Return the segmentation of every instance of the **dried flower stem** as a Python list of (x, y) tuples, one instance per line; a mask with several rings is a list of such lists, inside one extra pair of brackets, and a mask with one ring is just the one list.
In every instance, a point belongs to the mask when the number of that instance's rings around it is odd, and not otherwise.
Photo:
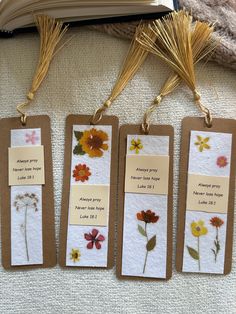
[(27, 261), (29, 261), (29, 256), (28, 247), (27, 232), (27, 217), (28, 207), (26, 204), (25, 209), (25, 234), (24, 232), (25, 236), (25, 243), (26, 251)]
[[(148, 251), (146, 248), (146, 252), (145, 259), (143, 269), (143, 275), (145, 273), (147, 260), (148, 256)], [(147, 223), (145, 223), (145, 230), (147, 242), (147, 244), (149, 240), (147, 234)]]
[(200, 237), (197, 238), (198, 246), (198, 264), (199, 272), (201, 270), (201, 266), (200, 253)]

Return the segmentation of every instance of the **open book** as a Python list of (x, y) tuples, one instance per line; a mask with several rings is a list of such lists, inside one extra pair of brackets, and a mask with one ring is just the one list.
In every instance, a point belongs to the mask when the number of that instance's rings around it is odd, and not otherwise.
[(28, 28), (34, 26), (34, 14), (46, 14), (64, 21), (67, 22), (84, 22), (82, 23), (114, 22), (120, 19), (126, 20), (137, 19), (148, 17), (155, 18), (155, 14), (172, 11), (172, 10), (176, 9), (177, 4), (176, 0), (109, 0), (39, 0), (22, 0), (18, 1), (14, 0), (0, 0), (0, 30), (3, 32), (11, 32), (14, 30), (21, 28)]

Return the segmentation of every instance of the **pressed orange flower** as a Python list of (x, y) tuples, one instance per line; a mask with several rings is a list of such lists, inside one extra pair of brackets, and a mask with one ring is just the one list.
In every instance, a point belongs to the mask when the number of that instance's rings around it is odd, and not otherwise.
[(201, 152), (205, 149), (210, 149), (210, 145), (206, 144), (209, 142), (210, 138), (208, 137), (204, 138), (198, 135), (197, 138), (197, 142), (196, 140), (195, 145), (199, 146), (199, 151)]
[(87, 164), (79, 164), (77, 165), (76, 165), (74, 170), (73, 171), (73, 176), (75, 179), (75, 181), (80, 181), (84, 182), (89, 179), (89, 177), (91, 174), (89, 170), (91, 169), (85, 165)]
[(137, 213), (137, 219), (141, 221), (144, 221), (146, 223), (155, 223), (159, 220), (159, 216), (156, 215), (155, 212), (154, 212), (149, 209), (150, 210), (144, 211), (140, 211), (142, 212)]
[(225, 167), (229, 164), (228, 163), (227, 158), (224, 156), (219, 156), (217, 159), (216, 163), (218, 167), (219, 166), (220, 168)]
[(224, 221), (220, 218), (216, 216), (214, 218), (213, 216), (210, 220), (210, 224), (215, 227), (218, 228), (220, 228), (224, 223)]
[(82, 150), (90, 156), (88, 157), (99, 157), (103, 156), (103, 151), (109, 150), (108, 149), (108, 145), (104, 142), (108, 141), (108, 135), (106, 132), (92, 128), (91, 130), (85, 131), (84, 131), (82, 136), (79, 142), (82, 147)]

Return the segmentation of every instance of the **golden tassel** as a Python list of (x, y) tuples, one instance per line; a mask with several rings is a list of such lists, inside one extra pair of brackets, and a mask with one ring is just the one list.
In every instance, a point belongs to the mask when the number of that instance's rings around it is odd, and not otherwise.
[(154, 42), (156, 35), (149, 29), (148, 23), (144, 22), (140, 23), (136, 30), (136, 32), (133, 41), (132, 41), (127, 55), (121, 71), (108, 99), (104, 103), (100, 108), (96, 110), (91, 122), (92, 124), (96, 124), (100, 121), (102, 117), (104, 112), (109, 108), (114, 101), (124, 89), (128, 83), (133, 77), (144, 62), (149, 52), (141, 46), (139, 42), (134, 39), (143, 32), (147, 33)]
[(192, 17), (186, 11), (181, 11), (177, 12), (173, 12), (161, 20), (156, 20), (148, 27), (156, 37), (156, 41), (152, 40), (149, 34), (142, 32), (141, 36), (138, 39), (139, 43), (143, 45), (144, 48), (156, 55), (169, 64), (176, 74), (173, 74), (164, 85), (157, 99), (158, 99), (157, 106), (163, 97), (173, 91), (179, 84), (180, 79), (184, 80), (185, 82), (192, 91), (194, 95), (194, 99), (200, 110), (204, 113), (207, 126), (211, 126), (212, 118), (209, 109), (202, 105), (200, 101), (200, 95), (196, 88), (196, 82), (194, 65), (213, 51), (218, 43), (212, 39), (213, 26), (207, 23), (200, 22), (192, 23)]
[(54, 19), (50, 17), (44, 15), (40, 15), (35, 18), (38, 31), (40, 35), (40, 51), (38, 64), (36, 69), (30, 90), (27, 95), (27, 101), (24, 103), (17, 106), (17, 110), (21, 115), (21, 121), (23, 125), (25, 125), (27, 116), (25, 112), (21, 110), (30, 104), (30, 103), (34, 98), (35, 94), (48, 72), (49, 67), (52, 60), (54, 56), (63, 46), (57, 47), (57, 46), (60, 41), (67, 30), (67, 26), (63, 28), (63, 22), (58, 22)]

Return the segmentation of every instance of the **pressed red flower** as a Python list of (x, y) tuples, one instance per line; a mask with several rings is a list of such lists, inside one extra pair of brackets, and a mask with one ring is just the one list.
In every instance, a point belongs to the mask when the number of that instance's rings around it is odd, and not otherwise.
[(91, 174), (89, 170), (91, 169), (84, 164), (79, 164), (77, 165), (76, 165), (73, 171), (73, 176), (75, 179), (75, 181), (80, 181), (84, 182), (89, 179), (89, 177)]
[(219, 156), (217, 159), (216, 163), (218, 167), (223, 168), (221, 167), (226, 167), (228, 164), (227, 158), (224, 156)]
[(105, 237), (101, 234), (98, 233), (100, 232), (96, 229), (94, 229), (90, 232), (92, 233), (86, 233), (84, 234), (84, 238), (88, 241), (90, 242), (87, 244), (87, 248), (92, 250), (95, 244), (96, 249), (101, 249), (101, 241), (102, 243), (105, 239)]
[(215, 227), (218, 228), (220, 228), (224, 223), (224, 221), (220, 218), (216, 216), (214, 218), (213, 216), (210, 220), (210, 224)]
[(137, 213), (137, 219), (141, 221), (144, 221), (146, 223), (155, 223), (159, 220), (159, 216), (155, 214), (156, 213), (149, 209), (147, 211), (143, 211), (143, 209), (141, 212)]

